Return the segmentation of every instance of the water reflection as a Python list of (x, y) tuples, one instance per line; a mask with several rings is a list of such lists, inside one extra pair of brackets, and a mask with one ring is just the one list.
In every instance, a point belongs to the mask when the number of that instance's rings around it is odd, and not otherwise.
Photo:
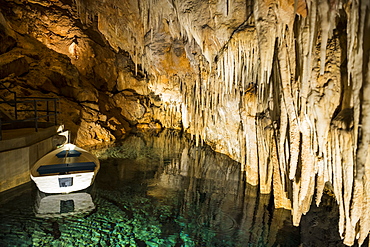
[(38, 191), (37, 192), (35, 207), (35, 213), (36, 217), (49, 218), (60, 217), (64, 217), (76, 215), (85, 214), (90, 212), (96, 208), (93, 202), (92, 197), (89, 193), (85, 192), (81, 192), (66, 194), (46, 194), (42, 192)]
[[(191, 141), (177, 132), (163, 132), (157, 135), (133, 135), (118, 143), (105, 147), (98, 147), (90, 152), (97, 154), (101, 161), (101, 167), (91, 192), (46, 196), (38, 193), (36, 187), (31, 183), (22, 187), (10, 198), (2, 202), (0, 197), (0, 246), (299, 246), (303, 237), (311, 242), (311, 235), (305, 230), (292, 226), (290, 212), (286, 210), (274, 210), (271, 196), (259, 194), (257, 188), (247, 185), (239, 164), (225, 156), (212, 151), (207, 147), (194, 147)], [(339, 246), (340, 240), (333, 236), (332, 246)], [(306, 220), (306, 228), (310, 228), (310, 220)], [(337, 231), (332, 226), (332, 233)], [(47, 216), (46, 218), (36, 216)]]
[[(165, 132), (155, 138), (148, 136), (132, 136), (120, 145), (96, 152), (103, 161), (103, 165), (107, 172), (101, 173), (97, 179), (98, 187), (105, 189), (103, 198), (120, 206), (128, 204), (119, 200), (122, 196), (105, 198), (118, 188), (126, 191), (129, 186), (135, 195), (139, 194), (144, 198), (148, 199), (151, 206), (155, 205), (156, 210), (166, 210), (153, 217), (159, 220), (154, 224), (161, 226), (161, 239), (170, 238), (176, 239), (172, 244), (192, 246), (272, 246), (280, 242), (286, 246), (298, 246), (299, 236), (298, 228), (291, 226), (290, 219), (290, 212), (286, 210), (273, 210), (270, 195), (259, 195), (257, 187), (247, 186), (239, 164), (226, 156), (214, 152), (207, 147), (195, 147), (191, 141), (174, 132)], [(288, 238), (277, 238), (278, 231), (284, 228)], [(143, 220), (140, 224), (145, 225), (146, 217), (134, 214), (134, 218)], [(138, 205), (129, 205), (130, 210), (134, 212)]]

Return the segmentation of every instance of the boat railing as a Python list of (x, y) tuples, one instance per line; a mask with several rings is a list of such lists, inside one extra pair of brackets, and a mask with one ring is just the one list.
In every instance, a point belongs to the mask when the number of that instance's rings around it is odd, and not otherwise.
[(13, 96), (11, 100), (7, 100), (2, 94), (0, 97), (0, 105), (6, 104), (12, 108), (11, 112), (13, 112), (14, 116), (9, 116), (3, 112), (3, 117), (0, 116), (0, 140), (2, 140), (2, 131), (6, 125), (15, 126), (20, 125), (20, 123), (33, 122), (33, 126), (37, 132), (40, 126), (40, 122), (53, 123), (53, 125), (57, 125), (58, 118), (59, 98), (39, 97), (18, 97), (16, 93), (9, 89), (4, 83), (0, 82), (0, 91), (1, 89), (5, 90)]

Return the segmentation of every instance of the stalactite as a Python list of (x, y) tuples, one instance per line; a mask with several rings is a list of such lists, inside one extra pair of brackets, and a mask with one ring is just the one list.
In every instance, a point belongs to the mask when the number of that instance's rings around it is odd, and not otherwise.
[[(247, 158), (245, 165), (251, 170), (256, 169), (257, 173), (253, 173), (251, 174), (257, 177), (253, 178), (258, 181), (259, 179), (259, 186), (261, 193), (266, 193), (266, 194), (271, 192), (271, 182), (275, 171), (277, 175), (276, 168), (274, 171), (274, 166), (277, 159), (276, 157), (273, 158), (269, 155), (274, 151), (271, 145), (273, 141), (273, 137), (269, 120), (265, 118), (260, 118), (255, 120), (254, 127), (256, 130), (256, 146), (251, 148), (250, 145), (246, 147), (248, 155), (248, 149), (257, 153), (249, 153), (257, 157), (253, 157)], [(273, 187), (277, 188), (276, 183), (277, 181), (273, 183)], [(277, 193), (281, 191), (276, 190)], [(251, 124), (246, 122), (245, 124)], [(254, 161), (256, 163), (250, 163)], [(248, 173), (248, 171), (245, 172)]]
[[(191, 134), (197, 145), (204, 141), (212, 146), (215, 150), (223, 152), (241, 163), (249, 184), (258, 185), (262, 193), (273, 192), (276, 207), (292, 208), (293, 224), (298, 225), (302, 215), (307, 212), (316, 192), (316, 204), (319, 205), (325, 186), (332, 186), (340, 210), (339, 231), (346, 245), (352, 245), (358, 236), (358, 243), (362, 244), (370, 229), (370, 153), (370, 102), (366, 97), (369, 93), (370, 63), (366, 57), (370, 48), (363, 42), (368, 39), (370, 2), (354, 0), (349, 3), (343, 0), (323, 1), (314, 0), (289, 2), (255, 0), (253, 7), (253, 14), (245, 13), (245, 22), (228, 37), (217, 38), (217, 29), (229, 25), (237, 2), (226, 0), (219, 5), (226, 7), (219, 11), (213, 1), (208, 1), (206, 12), (211, 18), (207, 21), (204, 14), (201, 19), (196, 13), (197, 4), (192, 5), (187, 1), (173, 1), (151, 0), (138, 2), (140, 9), (136, 23), (141, 26), (139, 32), (124, 18), (113, 18), (98, 11), (99, 29), (107, 38), (114, 48), (121, 48), (129, 52), (135, 65), (135, 75), (140, 66), (156, 79), (149, 79), (150, 90), (157, 91), (164, 102), (159, 111), (158, 117), (163, 126), (173, 128), (181, 121), (185, 130)], [(163, 18), (178, 21), (177, 35), (170, 31), (171, 41), (177, 36), (183, 40), (187, 56), (195, 72), (173, 72), (174, 76), (155, 68), (159, 58), (149, 46), (156, 43), (163, 32)], [(77, 0), (76, 7), (83, 23), (90, 23), (95, 10), (102, 6), (94, 2), (90, 5)], [(346, 47), (340, 45), (341, 40), (335, 33), (340, 18), (346, 21), (347, 41)], [(179, 98), (166, 99), (159, 86), (164, 83), (173, 84), (172, 89), (179, 92)], [(119, 10), (130, 7), (118, 1), (114, 1), (111, 7), (105, 5), (102, 9), (115, 7)], [(347, 61), (348, 80), (341, 72), (340, 66)], [(220, 50), (214, 52), (209, 41), (222, 44)], [(167, 6), (172, 16), (157, 6)], [(344, 121), (341, 117), (349, 118), (350, 126)], [(145, 40), (141, 38), (140, 34), (147, 34)]]
[(280, 208), (291, 209), (291, 201), (288, 197), (285, 190), (284, 189), (285, 186), (284, 179), (285, 170), (281, 170), (280, 167), (277, 152), (277, 143), (275, 130), (270, 130), (271, 134), (271, 160), (273, 172), (272, 187), (273, 192), (276, 199), (274, 203), (276, 208)]
[(290, 73), (287, 62), (287, 57), (289, 56), (287, 52), (286, 48), (283, 44), (278, 54), (280, 66), (280, 71), (282, 82), (282, 88), (284, 96), (285, 102), (284, 102), (287, 113), (289, 119), (290, 127), (290, 133), (289, 131), (290, 139), (289, 145), (290, 153), (290, 158), (289, 177), (292, 181), (295, 178), (298, 161), (299, 152), (300, 138), (297, 113), (296, 112), (296, 106), (294, 105), (294, 101), (292, 93), (290, 77), (289, 78)]
[(307, 19), (302, 24), (303, 33), (299, 36), (300, 40), (298, 44), (301, 48), (300, 52), (303, 56), (302, 66), (302, 70), (301, 95), (308, 95), (311, 76), (312, 67), (314, 66), (312, 59), (316, 38), (317, 27), (316, 22), (317, 24), (317, 10), (316, 1), (309, 1), (310, 6), (308, 6), (309, 10), (309, 15)]
[[(358, 203), (355, 208), (361, 208), (363, 209), (360, 215), (359, 222), (360, 227), (359, 232), (359, 236), (355, 237), (358, 238), (358, 243), (363, 243), (365, 239), (369, 234), (370, 228), (370, 184), (369, 180), (370, 176), (370, 146), (368, 146), (367, 155), (364, 165), (365, 169), (364, 170), (364, 180), (362, 184), (362, 181), (355, 180), (357, 186), (361, 188), (357, 194), (356, 192), (356, 198), (363, 198), (362, 202)], [(369, 78), (369, 73), (368, 75), (368, 80)], [(368, 82), (370, 81), (369, 79)]]
[(314, 156), (311, 150), (311, 139), (311, 129), (309, 125), (307, 120), (302, 120), (304, 121), (300, 121), (300, 129), (302, 137), (301, 140), (301, 162), (300, 183), (298, 205), (302, 214), (307, 213), (311, 204), (312, 196), (314, 191), (315, 185), (314, 159)]
[[(260, 155), (257, 149), (258, 145), (257, 142), (262, 139), (258, 138), (259, 133), (257, 130), (257, 126), (255, 122), (258, 101), (255, 93), (253, 89), (245, 94), (244, 101), (246, 103), (244, 111), (242, 114), (243, 118), (242, 119), (244, 125), (243, 128), (245, 134), (243, 135), (246, 141), (245, 144), (246, 153), (246, 157), (244, 165), (247, 176), (247, 180), (249, 184), (256, 185), (258, 184), (258, 166), (259, 161), (258, 157), (264, 153), (262, 150)], [(269, 185), (268, 183), (269, 179), (267, 175), (267, 170), (263, 170), (261, 174), (261, 187), (263, 191), (269, 191)], [(268, 188), (265, 188), (265, 183), (267, 183)]]
[(138, 66), (137, 68), (138, 64), (138, 59), (137, 50), (136, 46), (134, 46), (134, 50), (135, 62), (134, 60), (135, 66), (135, 74), (137, 77)]
[[(319, 4), (318, 8), (320, 15), (321, 31), (322, 35), (321, 39), (320, 58), (320, 74), (322, 75), (324, 74), (326, 57), (327, 41), (331, 38), (333, 26), (334, 24), (335, 10), (330, 8), (329, 3), (326, 1), (320, 1)], [(332, 4), (333, 7), (336, 4)]]
[[(349, 139), (358, 140), (350, 133), (346, 134), (342, 131), (334, 129), (329, 130), (332, 117), (340, 99), (339, 79), (327, 79), (325, 70), (328, 59), (335, 59), (332, 54), (328, 54), (327, 51), (334, 26), (334, 18), (337, 13), (336, 6), (318, 5), (316, 1), (309, 1), (307, 6), (309, 10), (309, 16), (300, 22), (303, 32), (298, 34), (299, 43), (296, 49), (293, 41), (294, 37), (292, 23), (288, 23), (288, 29), (281, 32), (277, 46), (277, 57), (279, 62), (274, 69), (279, 76), (272, 77), (279, 82), (282, 92), (280, 100), (271, 99), (271, 87), (270, 82), (272, 67), (270, 63), (274, 59), (268, 59), (272, 54), (267, 52), (272, 43), (263, 41), (266, 46), (247, 44), (238, 39), (235, 46), (231, 41), (218, 59), (215, 79), (217, 82), (214, 97), (210, 92), (203, 104), (210, 102), (218, 102), (221, 106), (233, 99), (237, 98), (238, 89), (242, 88), (244, 93), (250, 82), (257, 83), (257, 101), (250, 97), (237, 99), (245, 108), (240, 112), (241, 118), (241, 135), (246, 138), (238, 138), (241, 153), (240, 157), (247, 175), (254, 178), (248, 182), (255, 183), (254, 176), (258, 176), (261, 192), (269, 193), (269, 181), (273, 181), (274, 191), (277, 200), (274, 205), (289, 208), (290, 200), (286, 190), (292, 190), (292, 211), (294, 224), (298, 225), (302, 214), (306, 213), (309, 209), (316, 185), (316, 203), (319, 205), (326, 181), (333, 184), (340, 211), (340, 232), (347, 242), (355, 238), (354, 225), (360, 220), (360, 216), (352, 217), (351, 208), (361, 204), (359, 198), (351, 204), (353, 194), (351, 188), (355, 185), (356, 194), (360, 194), (361, 187), (351, 180), (355, 176), (353, 171), (355, 156), (347, 155), (354, 150), (352, 142), (343, 143)], [(279, 109), (279, 123), (277, 131), (276, 147), (273, 151), (266, 148), (274, 145), (270, 142), (264, 142), (268, 137), (267, 125), (262, 125), (263, 121), (257, 120), (256, 115), (266, 111), (266, 109)], [(266, 160), (275, 156), (272, 175), (265, 166)], [(209, 116), (221, 107), (213, 104), (204, 116)], [(295, 66), (299, 62), (302, 75), (295, 80)], [(319, 93), (312, 91), (313, 87), (320, 88), (326, 79), (328, 85)], [(317, 53), (315, 46), (317, 39), (321, 39), (321, 47)], [(212, 136), (201, 133), (200, 137), (208, 139)], [(299, 158), (302, 166), (298, 173), (297, 166)], [(288, 176), (291, 181), (292, 188), (286, 188), (291, 183), (285, 180)], [(220, 117), (219, 122), (225, 121), (223, 115), (215, 114)], [(318, 70), (313, 70), (317, 65), (318, 57), (320, 61)], [(300, 57), (295, 57), (297, 51), (303, 55)], [(251, 102), (260, 102), (257, 108)], [(207, 83), (207, 91), (213, 89)], [(201, 125), (206, 128), (208, 120)], [(339, 135), (344, 139), (332, 138)], [(360, 105), (353, 100), (352, 105)], [(260, 172), (254, 175), (255, 168)], [(322, 11), (328, 7), (331, 11)], [(320, 21), (320, 30), (316, 27)], [(357, 88), (362, 88), (362, 84), (358, 84)], [(361, 71), (353, 74), (362, 75)], [(256, 62), (254, 56), (261, 60)], [(257, 70), (260, 74), (252, 72)], [(257, 162), (253, 157), (258, 157)], [(252, 109), (256, 112), (251, 114)], [(347, 165), (343, 166), (344, 160)]]

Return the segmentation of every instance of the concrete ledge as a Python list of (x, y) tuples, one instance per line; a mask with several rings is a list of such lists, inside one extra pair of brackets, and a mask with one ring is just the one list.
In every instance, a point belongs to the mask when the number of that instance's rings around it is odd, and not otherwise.
[[(42, 140), (44, 140), (54, 135), (56, 135), (60, 126), (52, 126), (52, 127), (41, 129), (40, 128), (38, 132), (33, 131), (24, 134), (20, 136), (17, 136), (13, 138), (2, 140), (0, 142), (0, 152), (11, 150), (24, 147), (29, 146)], [(21, 129), (18, 131), (22, 131)]]
[(54, 126), (46, 129), (41, 130), (38, 132), (30, 133), (24, 136), (19, 137), (7, 140), (0, 141), (0, 192), (5, 191), (30, 181), (30, 175), (29, 170), (36, 161), (55, 148), (55, 143), (54, 138), (57, 134), (58, 126)]

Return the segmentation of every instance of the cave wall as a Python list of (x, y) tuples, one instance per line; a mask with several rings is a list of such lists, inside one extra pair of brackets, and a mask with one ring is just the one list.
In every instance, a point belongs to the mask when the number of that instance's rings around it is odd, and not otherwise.
[[(19, 96), (59, 97), (60, 101), (60, 107), (61, 113), (58, 118), (72, 134), (72, 140), (79, 145), (92, 145), (122, 137), (125, 133), (135, 127), (150, 129), (158, 129), (162, 127), (158, 121), (154, 121), (153, 115), (149, 101), (150, 95), (144, 75), (135, 70), (135, 66), (128, 52), (121, 50), (115, 52), (97, 28), (97, 22), (88, 26), (82, 24), (71, 2), (23, 1), (2, 1), (0, 17), (1, 23), (1, 49), (0, 80)], [(2, 104), (2, 110), (12, 116), (12, 109)], [(154, 108), (158, 108), (161, 104), (156, 101), (157, 97), (152, 100)], [(12, 95), (1, 91), (3, 97), (12, 100)]]
[[(32, 67), (22, 81), (34, 81), (28, 88), (58, 95), (71, 105), (76, 119), (73, 124), (78, 142), (90, 144), (119, 137), (132, 127), (149, 128), (174, 128), (183, 129), (192, 135), (197, 143), (205, 142), (215, 150), (226, 154), (241, 163), (249, 184), (258, 185), (263, 193), (274, 192), (275, 206), (292, 210), (294, 224), (299, 225), (301, 215), (307, 212), (314, 198), (319, 205), (324, 188), (333, 190), (339, 206), (340, 217), (339, 230), (345, 244), (352, 245), (357, 235), (361, 244), (370, 231), (370, 183), (369, 144), (370, 140), (369, 87), (370, 78), (369, 43), (370, 18), (368, 1), (270, 0), (241, 1), (237, 0), (211, 1), (174, 0), (118, 1), (65, 0), (59, 1), (11, 1), (1, 0), (2, 24), (9, 27), (7, 33), (17, 41), (18, 47), (28, 60), (35, 60), (26, 44), (33, 42), (46, 47), (41, 49), (53, 54), (52, 68), (44, 68), (42, 73), (53, 73), (55, 80), (40, 80), (40, 71)], [(68, 112), (63, 120), (70, 121)], [(60, 74), (65, 82), (60, 86)], [(64, 59), (63, 66), (55, 66)], [(51, 57), (47, 54), (41, 63)], [(30, 78), (31, 73), (39, 79)]]

